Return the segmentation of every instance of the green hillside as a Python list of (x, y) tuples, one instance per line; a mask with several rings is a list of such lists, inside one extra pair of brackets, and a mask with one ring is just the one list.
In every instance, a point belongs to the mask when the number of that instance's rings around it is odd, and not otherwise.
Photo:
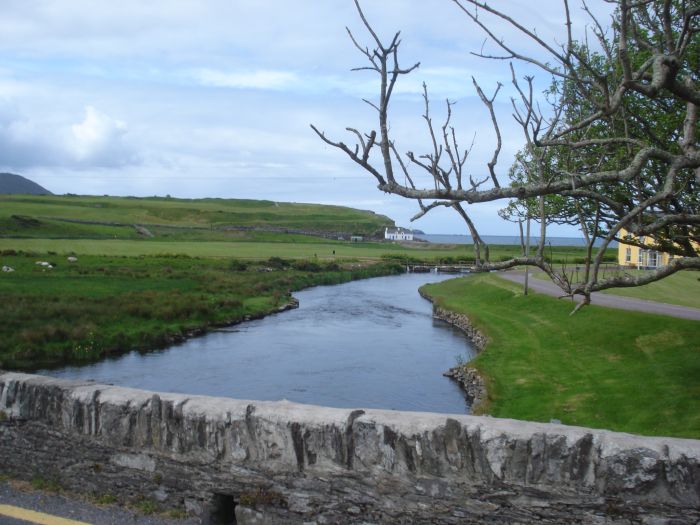
[[(58, 238), (137, 238), (145, 236), (173, 240), (224, 240), (241, 235), (242, 230), (249, 229), (276, 232), (288, 230), (329, 235), (333, 233), (354, 234), (369, 236), (382, 232), (385, 226), (393, 226), (393, 221), (385, 216), (348, 207), (238, 199), (192, 199), (79, 196), (50, 196), (0, 195), (0, 237)], [(145, 231), (134, 228), (135, 223), (145, 227)]]

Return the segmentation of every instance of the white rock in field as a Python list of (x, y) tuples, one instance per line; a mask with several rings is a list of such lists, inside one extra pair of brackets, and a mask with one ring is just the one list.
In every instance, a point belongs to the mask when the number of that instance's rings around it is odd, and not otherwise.
[(73, 263), (78, 261), (77, 257), (71, 256), (70, 255), (67, 259), (67, 261)]
[(2, 266), (2, 272), (6, 272), (6, 273), (10, 272), (14, 272), (15, 271), (12, 267), (6, 266)]

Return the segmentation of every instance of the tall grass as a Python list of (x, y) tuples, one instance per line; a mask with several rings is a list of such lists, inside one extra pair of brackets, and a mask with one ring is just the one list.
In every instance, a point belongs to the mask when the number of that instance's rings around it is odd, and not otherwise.
[[(1, 255), (2, 263), (14, 267), (16, 272), (1, 274), (0, 295), (3, 301), (0, 328), (0, 367), (28, 370), (67, 363), (93, 361), (106, 356), (136, 349), (145, 351), (164, 346), (213, 327), (238, 322), (249, 316), (265, 315), (290, 301), (290, 292), (318, 284), (333, 284), (355, 279), (401, 272), (401, 266), (385, 263), (359, 267), (312, 261), (284, 261), (275, 269), (266, 261), (259, 263), (187, 257), (114, 257), (80, 256), (76, 263), (68, 263), (64, 257), (19, 253)], [(35, 264), (37, 260), (49, 260), (57, 266), (49, 270)]]

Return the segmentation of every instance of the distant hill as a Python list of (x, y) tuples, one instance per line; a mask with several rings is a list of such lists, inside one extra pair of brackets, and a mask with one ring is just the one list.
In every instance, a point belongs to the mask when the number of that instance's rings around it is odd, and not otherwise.
[(163, 197), (135, 198), (131, 197), (83, 196), (69, 195), (58, 196), (0, 195), (0, 236), (46, 238), (113, 238), (130, 239), (153, 237), (157, 240), (205, 240), (209, 241), (250, 240), (279, 240), (290, 241), (292, 235), (318, 236), (330, 239), (348, 238), (352, 235), (383, 238), (384, 227), (395, 225), (390, 218), (376, 213), (340, 206), (237, 199), (183, 199)]
[(21, 194), (44, 195), (52, 195), (52, 193), (38, 184), (26, 178), (19, 175), (8, 173), (0, 173), (0, 194)]

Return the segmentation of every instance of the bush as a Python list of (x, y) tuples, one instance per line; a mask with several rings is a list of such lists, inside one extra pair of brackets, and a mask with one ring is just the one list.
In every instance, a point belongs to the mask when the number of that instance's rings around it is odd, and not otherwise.
[(470, 264), (474, 264), (474, 258), (468, 259), (467, 257), (455, 256), (445, 256), (437, 259), (437, 264), (449, 265)]
[(242, 271), (246, 271), (248, 267), (248, 263), (238, 259), (232, 259), (229, 263), (229, 270), (232, 271), (237, 272)]
[(386, 262), (397, 263), (405, 265), (408, 264), (421, 264), (425, 262), (420, 259), (402, 254), (383, 254), (381, 257), (382, 260)]
[(292, 263), (292, 267), (297, 270), (301, 271), (314, 272), (319, 272), (323, 270), (322, 266), (317, 262), (305, 260), (297, 261)]
[(282, 258), (273, 256), (268, 259), (266, 265), (272, 268), (279, 269), (284, 269), (290, 266), (290, 262)]
[(225, 298), (217, 301), (215, 305), (219, 308), (225, 308), (236, 309), (240, 308), (244, 305), (241, 300), (236, 298)]

